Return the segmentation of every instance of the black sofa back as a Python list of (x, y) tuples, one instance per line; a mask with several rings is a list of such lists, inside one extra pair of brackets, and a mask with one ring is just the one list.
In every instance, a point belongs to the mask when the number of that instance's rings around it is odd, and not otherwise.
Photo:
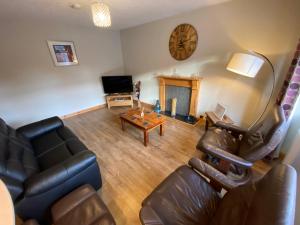
[(34, 153), (33, 149), (29, 141), (25, 139), (22, 135), (18, 134), (14, 129), (9, 126), (0, 118), (0, 177), (8, 187), (12, 196), (14, 202), (19, 195), (24, 191), (23, 182), (28, 178), (39, 172), (39, 167), (36, 159)]

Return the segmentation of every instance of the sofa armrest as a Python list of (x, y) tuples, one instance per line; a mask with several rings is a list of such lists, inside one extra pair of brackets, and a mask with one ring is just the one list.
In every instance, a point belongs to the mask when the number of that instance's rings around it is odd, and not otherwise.
[(36, 122), (23, 126), (17, 129), (17, 132), (20, 133), (28, 139), (30, 140), (46, 133), (56, 129), (60, 127), (64, 126), (63, 121), (58, 117), (52, 117), (47, 119), (46, 119)]
[(202, 143), (196, 147), (202, 149), (200, 150), (208, 154), (224, 160), (243, 168), (249, 168), (253, 166), (253, 163), (242, 158), (236, 155), (235, 155), (223, 150), (223, 149), (217, 147), (206, 143)]
[(73, 177), (96, 162), (96, 156), (90, 151), (82, 151), (61, 163), (55, 166), (40, 173), (35, 175), (27, 180), (26, 179), (25, 186), (25, 196), (32, 196), (43, 193), (61, 184), (67, 180)]
[(23, 190), (23, 184), (21, 182), (14, 179), (6, 176), (4, 175), (0, 175), (0, 179), (4, 182), (6, 186), (9, 191), (13, 201), (14, 201), (22, 194)]
[(141, 210), (140, 211), (140, 215), (139, 213), (140, 220), (142, 224), (143, 225), (164, 225), (164, 224), (159, 217), (155, 212), (150, 206), (143, 206)]
[(215, 123), (215, 126), (221, 128), (231, 131), (238, 134), (242, 134), (242, 135), (248, 132), (248, 130), (238, 126), (236, 126), (232, 124), (227, 123), (220, 121), (219, 121)]
[(201, 174), (210, 179), (216, 182), (220, 185), (221, 185), (224, 189), (229, 190), (239, 185), (231, 179), (230, 179), (224, 174), (219, 171), (208, 164), (197, 158), (191, 158), (188, 163), (190, 166)]

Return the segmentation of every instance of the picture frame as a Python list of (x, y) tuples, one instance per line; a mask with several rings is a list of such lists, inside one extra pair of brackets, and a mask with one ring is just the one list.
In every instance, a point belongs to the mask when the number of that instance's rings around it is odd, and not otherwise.
[(226, 108), (222, 105), (218, 103), (216, 106), (214, 113), (220, 120), (222, 120), (225, 114), (226, 110)]
[(49, 40), (47, 41), (51, 56), (56, 67), (57, 66), (64, 66), (77, 65), (78, 63), (78, 61), (74, 45), (75, 44), (71, 41), (51, 41)]

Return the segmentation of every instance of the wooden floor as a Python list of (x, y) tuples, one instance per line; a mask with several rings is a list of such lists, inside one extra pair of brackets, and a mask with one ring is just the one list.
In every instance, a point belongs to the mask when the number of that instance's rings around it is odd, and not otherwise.
[[(72, 117), (64, 120), (67, 126), (69, 126), (88, 147), (91, 150), (96, 153), (98, 162), (100, 166), (103, 181), (103, 185), (99, 193), (106, 204), (111, 211), (118, 225), (133, 225), (140, 224), (139, 219), (139, 212), (143, 199), (167, 176), (175, 169), (179, 166), (188, 162), (191, 157), (195, 156), (199, 157), (201, 154), (195, 147), (198, 140), (204, 132), (204, 127), (200, 125), (195, 127), (169, 118), (166, 124), (164, 136), (159, 136), (159, 129), (150, 132), (149, 139), (150, 139), (148, 147), (144, 147), (143, 142), (143, 132), (127, 124), (125, 133), (121, 128), (119, 114), (127, 108), (114, 108), (110, 110), (106, 109), (96, 110)], [(260, 162), (255, 165), (255, 169), (262, 174), (269, 168), (265, 163)]]

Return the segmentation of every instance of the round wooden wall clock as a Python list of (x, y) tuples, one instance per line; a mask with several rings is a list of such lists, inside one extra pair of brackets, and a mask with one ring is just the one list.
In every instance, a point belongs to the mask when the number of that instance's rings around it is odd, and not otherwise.
[(184, 60), (188, 58), (192, 55), (196, 48), (197, 47), (198, 37), (196, 29), (191, 25), (189, 24), (179, 24), (173, 31), (170, 36), (169, 45), (169, 49), (170, 53), (174, 59), (179, 60)]

